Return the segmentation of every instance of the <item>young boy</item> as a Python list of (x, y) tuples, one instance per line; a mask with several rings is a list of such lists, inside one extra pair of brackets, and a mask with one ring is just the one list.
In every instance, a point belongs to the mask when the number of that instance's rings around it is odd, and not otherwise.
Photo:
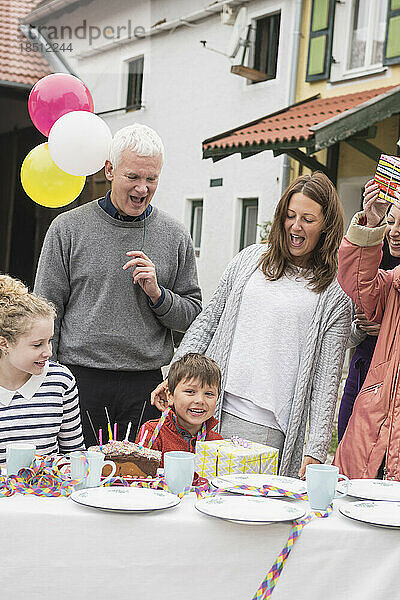
[[(169, 371), (167, 395), (169, 403), (172, 408), (153, 443), (152, 448), (163, 453), (176, 450), (195, 452), (196, 441), (201, 439), (210, 440), (223, 439), (221, 435), (213, 430), (218, 422), (213, 416), (221, 384), (221, 373), (217, 364), (207, 356), (196, 353), (190, 353), (173, 363)], [(158, 420), (150, 420), (143, 425), (138, 435), (137, 442), (147, 433), (144, 446), (148, 446), (149, 442), (158, 423)]]

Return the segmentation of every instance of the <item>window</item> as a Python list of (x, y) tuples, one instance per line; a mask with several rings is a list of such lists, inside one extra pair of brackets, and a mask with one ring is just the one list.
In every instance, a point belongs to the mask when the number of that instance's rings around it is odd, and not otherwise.
[(142, 106), (142, 95), (143, 73), (144, 57), (142, 56), (133, 60), (128, 63), (128, 80), (127, 99), (126, 103), (127, 109), (140, 109)]
[(333, 0), (313, 0), (311, 18), (307, 72), (307, 81), (329, 78), (331, 82), (336, 82), (385, 71), (384, 65), (400, 62), (400, 0), (348, 0), (340, 2)]
[(385, 39), (384, 56), (383, 64), (392, 64), (400, 62), (400, 0), (390, 0), (388, 7), (387, 23)]
[(240, 250), (256, 242), (257, 234), (258, 201), (255, 197), (250, 199), (242, 199), (241, 237), (240, 235)]
[(350, 37), (350, 45), (347, 60), (347, 69), (354, 69), (376, 65), (382, 65), (386, 25), (387, 0), (354, 0), (352, 13)]
[(254, 63), (253, 68), (267, 75), (268, 79), (272, 79), (276, 78), (277, 69), (278, 53), (281, 12), (256, 20), (256, 27), (254, 53)]
[(203, 203), (203, 200), (192, 200), (191, 220), (191, 224), (190, 231), (194, 246), (196, 258), (200, 255), (201, 238), (202, 230)]

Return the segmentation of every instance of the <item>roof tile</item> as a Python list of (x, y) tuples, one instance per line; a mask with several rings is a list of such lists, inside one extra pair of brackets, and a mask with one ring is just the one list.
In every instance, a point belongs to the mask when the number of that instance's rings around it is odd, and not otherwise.
[(310, 140), (314, 135), (310, 128), (322, 122), (359, 105), (368, 100), (386, 92), (396, 86), (387, 87), (325, 98), (313, 98), (297, 104), (277, 113), (263, 117), (251, 123), (204, 141), (203, 150), (244, 146), (273, 143), (288, 141)]
[(33, 10), (39, 2), (38, 0), (0, 0), (0, 36), (3, 42), (0, 52), (0, 80), (12, 83), (18, 83), (30, 85), (35, 84), (38, 79), (52, 72), (51, 68), (47, 62), (38, 51), (27, 51), (27, 45), (28, 41), (23, 35), (19, 28), (19, 19)]

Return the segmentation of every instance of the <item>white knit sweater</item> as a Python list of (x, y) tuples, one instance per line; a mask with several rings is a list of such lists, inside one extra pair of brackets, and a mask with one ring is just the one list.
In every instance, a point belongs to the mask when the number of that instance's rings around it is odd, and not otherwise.
[[(326, 458), (330, 443), (334, 414), (347, 340), (349, 335), (351, 322), (351, 303), (335, 279), (325, 292), (320, 294), (313, 318), (307, 334), (307, 341), (301, 359), (280, 466), (280, 474), (296, 477), (302, 461), (307, 420), (309, 425), (305, 454), (323, 462)], [(261, 256), (265, 249), (264, 245), (252, 245), (238, 254), (225, 269), (217, 288), (208, 305), (195, 320), (187, 331), (175, 356), (174, 361), (189, 352), (197, 352), (206, 354), (218, 363), (222, 371), (222, 391), (216, 406), (216, 417), (221, 419), (223, 393), (234, 332), (244, 286), (257, 267)], [(291, 402), (290, 398), (282, 398), (282, 402)]]

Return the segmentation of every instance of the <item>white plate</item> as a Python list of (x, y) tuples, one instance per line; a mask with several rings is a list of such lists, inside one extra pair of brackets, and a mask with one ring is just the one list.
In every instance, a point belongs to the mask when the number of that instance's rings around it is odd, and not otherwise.
[(306, 512), (306, 504), (301, 501), (291, 501), (245, 496), (234, 496), (219, 494), (214, 496), (198, 500), (194, 506), (198, 511), (210, 516), (226, 520), (244, 523), (269, 523), (274, 522), (289, 521), (303, 517)]
[(167, 509), (176, 506), (181, 501), (176, 495), (160, 490), (154, 490), (145, 488), (117, 487), (97, 487), (76, 491), (72, 493), (70, 497), (73, 501), (85, 506), (106, 510), (122, 512), (144, 512)]
[[(219, 477), (216, 477), (211, 480), (211, 484), (217, 488), (234, 493), (257, 496), (261, 495), (256, 491), (248, 491), (235, 489), (231, 489), (233, 486), (248, 485), (260, 488), (264, 485), (272, 485), (298, 494), (306, 493), (306, 486), (304, 482), (298, 479), (288, 477), (265, 474), (230, 474)], [(270, 492), (268, 496), (271, 498), (283, 497), (277, 492)]]
[[(377, 501), (381, 500), (390, 501), (400, 501), (400, 482), (388, 480), (362, 479), (354, 479), (349, 481), (349, 488), (348, 495), (350, 496), (367, 500)], [(341, 481), (338, 485), (338, 491), (345, 491), (345, 483)]]
[(339, 506), (339, 511), (345, 516), (355, 520), (382, 527), (400, 528), (400, 504), (392, 501), (364, 501), (360, 502), (355, 502)]

